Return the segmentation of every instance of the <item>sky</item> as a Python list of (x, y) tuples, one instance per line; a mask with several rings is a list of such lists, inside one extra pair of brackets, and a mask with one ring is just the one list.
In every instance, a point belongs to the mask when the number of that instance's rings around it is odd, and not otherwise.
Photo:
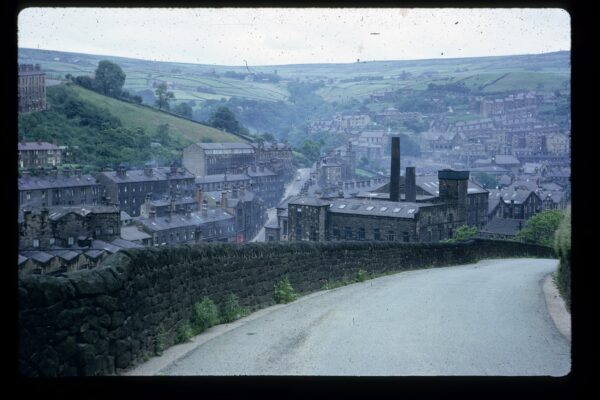
[(405, 60), (545, 53), (570, 49), (570, 15), (563, 9), (397, 9), (273, 8), (198, 8), (194, 9), (148, 8), (26, 8), (18, 16), (18, 46), (21, 47), (136, 58), (149, 60), (222, 65), (271, 65), (317, 63), (349, 63), (357, 61)]

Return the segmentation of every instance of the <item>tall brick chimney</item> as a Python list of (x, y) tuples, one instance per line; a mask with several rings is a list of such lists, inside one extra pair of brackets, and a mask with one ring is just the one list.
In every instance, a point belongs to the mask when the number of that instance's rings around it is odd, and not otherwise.
[(415, 167), (406, 167), (405, 180), (405, 185), (404, 183), (405, 191), (405, 201), (410, 202), (416, 202), (416, 176)]
[(390, 187), (390, 201), (400, 201), (400, 137), (392, 137), (391, 146), (392, 144), (391, 155)]

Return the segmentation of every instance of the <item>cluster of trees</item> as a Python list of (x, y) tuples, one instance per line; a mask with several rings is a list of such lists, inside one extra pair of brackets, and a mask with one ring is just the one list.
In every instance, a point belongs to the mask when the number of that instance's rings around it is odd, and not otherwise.
[(123, 91), (126, 75), (119, 65), (108, 60), (101, 60), (96, 69), (93, 78), (89, 76), (80, 76), (74, 77), (67, 73), (66, 78), (83, 87), (97, 92), (104, 95), (138, 103), (142, 103), (142, 98), (137, 95), (133, 95), (127, 91)]
[[(140, 165), (149, 160), (153, 160), (163, 163), (169, 163), (178, 159), (180, 149), (184, 146), (168, 134), (168, 127), (160, 126), (153, 132), (147, 132), (141, 128), (131, 129), (124, 126), (121, 120), (113, 115), (107, 110), (79, 97), (71, 87), (64, 85), (48, 87), (47, 96), (50, 109), (43, 113), (19, 114), (18, 119), (18, 139), (26, 141), (35, 141), (39, 140), (58, 143), (69, 146), (74, 162), (95, 170), (108, 166), (113, 167), (121, 163)], [(157, 147), (152, 147), (151, 142), (162, 143)]]
[[(118, 64), (112, 62), (107, 60), (103, 60), (99, 62), (94, 74), (94, 78), (87, 76), (80, 76), (74, 77), (67, 73), (66, 78), (83, 87), (97, 92), (104, 95), (140, 104), (145, 100), (140, 94), (134, 95), (128, 91), (123, 89), (126, 77), (126, 75)], [(175, 96), (173, 92), (167, 90), (167, 85), (161, 82), (154, 93), (150, 93), (151, 98), (159, 109), (169, 111), (171, 110), (170, 103), (175, 100)], [(175, 113), (192, 119), (192, 108), (190, 104), (186, 103), (180, 103), (172, 110)]]

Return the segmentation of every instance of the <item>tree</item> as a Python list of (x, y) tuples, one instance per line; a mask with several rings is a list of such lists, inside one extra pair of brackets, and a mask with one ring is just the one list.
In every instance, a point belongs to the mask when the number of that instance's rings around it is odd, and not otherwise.
[(190, 104), (183, 102), (185, 103), (181, 103), (174, 107), (173, 111), (177, 114), (185, 117), (192, 118), (192, 112), (193, 112), (192, 108)]
[(125, 82), (126, 75), (122, 70), (120, 66), (107, 60), (101, 60), (95, 72), (95, 77), (93, 81), (93, 88), (100, 93), (113, 97), (119, 97), (122, 92), (122, 88)]
[(523, 242), (538, 244), (546, 246), (552, 246), (554, 242), (554, 236), (564, 216), (564, 214), (559, 210), (548, 210), (535, 215), (529, 219), (523, 229), (516, 234), (516, 239)]
[(321, 145), (311, 140), (304, 140), (298, 151), (304, 155), (310, 162), (314, 162), (319, 158)]
[(225, 107), (220, 107), (209, 117), (208, 124), (212, 127), (223, 130), (230, 133), (244, 134), (248, 131), (240, 125), (236, 118), (234, 114), (229, 108)]
[(159, 109), (170, 110), (169, 102), (175, 98), (174, 93), (167, 90), (167, 85), (163, 81), (158, 87), (155, 92), (157, 97), (156, 104)]
[(464, 225), (459, 227), (455, 230), (452, 238), (447, 240), (448, 243), (453, 243), (470, 240), (475, 238), (478, 232), (477, 228), (473, 226)]
[(94, 82), (91, 77), (87, 76), (78, 76), (74, 78), (73, 77), (73, 82), (78, 85), (85, 88), (89, 89), (93, 89), (93, 84)]

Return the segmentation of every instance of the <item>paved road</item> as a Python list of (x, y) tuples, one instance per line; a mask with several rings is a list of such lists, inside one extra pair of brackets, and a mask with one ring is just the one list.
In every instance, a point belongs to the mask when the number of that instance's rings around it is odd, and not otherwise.
[[(308, 180), (310, 172), (310, 168), (302, 168), (297, 171), (294, 179), (286, 184), (284, 194), (281, 200), (283, 200), (292, 195), (297, 195), (302, 187), (305, 181)], [(276, 222), (277, 217), (276, 214), (276, 207), (267, 210), (267, 224), (271, 222)], [(265, 230), (264, 225), (259, 231), (255, 237), (250, 241), (254, 242), (265, 242)]]
[(512, 259), (508, 260), (488, 260), (469, 265), (405, 272), (307, 296), (212, 338), (157, 373), (161, 375), (348, 375), (352, 376), (461, 375), (497, 375), (508, 376), (539, 375), (562, 376), (571, 371), (570, 342), (559, 333), (548, 312), (542, 289), (543, 279), (556, 268), (557, 260), (533, 259)]

